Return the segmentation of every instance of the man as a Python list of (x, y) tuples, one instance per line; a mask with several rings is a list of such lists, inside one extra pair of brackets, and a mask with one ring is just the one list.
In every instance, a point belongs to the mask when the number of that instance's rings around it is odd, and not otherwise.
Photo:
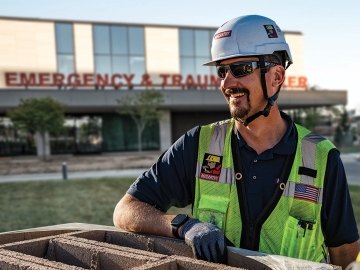
[[(330, 262), (344, 267), (354, 260), (359, 251), (358, 234), (351, 203), (344, 170), (339, 153), (331, 142), (292, 122), (289, 116), (279, 110), (276, 100), (285, 78), (285, 70), (292, 62), (290, 50), (280, 29), (273, 20), (261, 16), (251, 15), (235, 18), (222, 25), (214, 35), (212, 46), (212, 61), (205, 65), (216, 65), (221, 82), (221, 90), (229, 106), (232, 119), (200, 127), (196, 127), (186, 133), (165, 152), (151, 169), (140, 176), (117, 205), (114, 212), (114, 222), (115, 226), (131, 231), (185, 239), (197, 258), (217, 262), (225, 262), (226, 245), (315, 261), (327, 261), (327, 249), (330, 256)], [(183, 207), (193, 205), (193, 216), (165, 214), (170, 206)]]

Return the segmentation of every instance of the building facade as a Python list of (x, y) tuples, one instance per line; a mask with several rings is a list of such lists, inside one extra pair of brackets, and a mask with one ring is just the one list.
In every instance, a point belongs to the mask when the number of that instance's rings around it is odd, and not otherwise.
[[(208, 27), (157, 25), (75, 21), (45, 20), (26, 18), (0, 17), (0, 117), (5, 117), (7, 112), (19, 105), (21, 99), (45, 97), (52, 97), (65, 105), (67, 132), (62, 138), (53, 138), (51, 144), (56, 153), (75, 153), (127, 151), (137, 150), (136, 127), (130, 117), (117, 114), (118, 101), (126, 97), (136, 97), (138, 93), (152, 89), (161, 91), (165, 101), (161, 106), (163, 116), (159, 122), (154, 122), (146, 128), (143, 138), (144, 149), (153, 150), (164, 150), (188, 129), (194, 126), (228, 118), (228, 108), (218, 88), (219, 84), (214, 67), (206, 67), (201, 64), (210, 60), (211, 39), (217, 28)], [(286, 79), (278, 102), (282, 109), (290, 109), (314, 106), (346, 105), (346, 91), (309, 90), (303, 62), (304, 40), (301, 32), (285, 32), (285, 37), (291, 48), (294, 64), (288, 69)], [(3, 118), (0, 131), (1, 155), (32, 153), (31, 141), (24, 140), (24, 135), (13, 129), (7, 119)]]

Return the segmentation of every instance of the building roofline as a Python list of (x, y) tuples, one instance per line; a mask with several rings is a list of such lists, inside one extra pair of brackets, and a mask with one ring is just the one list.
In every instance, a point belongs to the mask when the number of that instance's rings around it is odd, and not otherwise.
[[(0, 16), (0, 20), (12, 20), (31, 21), (46, 22), (65, 23), (88, 24), (106, 24), (119, 25), (146, 26), (150, 27), (183, 28), (201, 29), (216, 30), (219, 26), (206, 26), (192, 25), (170, 24), (165, 24), (145, 23), (123, 22), (112, 21), (90, 20), (83, 20), (61, 19), (45, 18), (31, 17), (27, 17), (7, 16)], [(288, 31), (284, 30), (283, 32), (286, 34), (299, 35), (303, 35), (301, 31)]]

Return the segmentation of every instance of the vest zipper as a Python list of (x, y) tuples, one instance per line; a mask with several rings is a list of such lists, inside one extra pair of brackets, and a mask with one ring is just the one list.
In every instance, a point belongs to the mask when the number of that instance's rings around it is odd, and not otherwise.
[[(254, 222), (250, 219), (248, 209), (244, 180), (236, 181), (236, 183), (238, 194), (240, 213), (241, 213), (242, 227), (240, 246), (242, 248), (258, 251), (260, 242), (260, 234), (262, 225), (269, 216), (282, 196), (283, 190), (277, 188), (275, 193), (268, 204), (265, 207), (258, 217)], [(241, 160), (240, 148), (238, 142), (235, 132), (233, 132), (231, 141), (232, 147), (233, 157), (233, 161), (235, 172), (241, 172), (243, 176), (243, 179), (246, 179), (245, 170), (240, 160)], [(282, 180), (282, 183), (286, 184), (294, 159), (296, 151), (294, 153), (288, 156), (286, 159), (280, 179)], [(297, 138), (297, 132), (296, 134), (296, 140)], [(239, 169), (241, 166), (241, 170)]]
[(255, 237), (254, 234), (254, 225), (255, 224), (251, 223), (249, 225), (249, 245), (252, 246), (255, 244), (253, 242)]
[(237, 184), (238, 189), (238, 193), (242, 223), (242, 232), (241, 236), (240, 247), (243, 248), (251, 250), (258, 250), (258, 245), (256, 245), (256, 239), (259, 237), (256, 237), (256, 231), (257, 233), (256, 226), (256, 221), (255, 223), (250, 219), (249, 212), (247, 204), (245, 186), (243, 182)]

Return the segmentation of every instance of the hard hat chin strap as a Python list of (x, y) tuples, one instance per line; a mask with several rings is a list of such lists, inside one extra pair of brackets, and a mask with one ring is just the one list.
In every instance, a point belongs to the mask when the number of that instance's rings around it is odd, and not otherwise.
[(257, 118), (261, 116), (267, 117), (269, 115), (271, 108), (274, 104), (278, 96), (279, 90), (278, 90), (276, 94), (271, 97), (268, 98), (268, 102), (264, 109), (263, 110), (256, 113), (250, 116), (243, 122), (244, 126), (247, 126), (253, 121)]
[(260, 55), (259, 58), (261, 77), (261, 83), (264, 97), (268, 100), (267, 104), (263, 110), (256, 113), (250, 116), (243, 122), (244, 126), (247, 126), (253, 121), (257, 118), (261, 116), (267, 117), (269, 115), (271, 108), (274, 104), (277, 99), (279, 94), (280, 88), (277, 91), (272, 97), (268, 97), (267, 90), (265, 75), (266, 74), (268, 70), (266, 66), (265, 65), (264, 56)]

